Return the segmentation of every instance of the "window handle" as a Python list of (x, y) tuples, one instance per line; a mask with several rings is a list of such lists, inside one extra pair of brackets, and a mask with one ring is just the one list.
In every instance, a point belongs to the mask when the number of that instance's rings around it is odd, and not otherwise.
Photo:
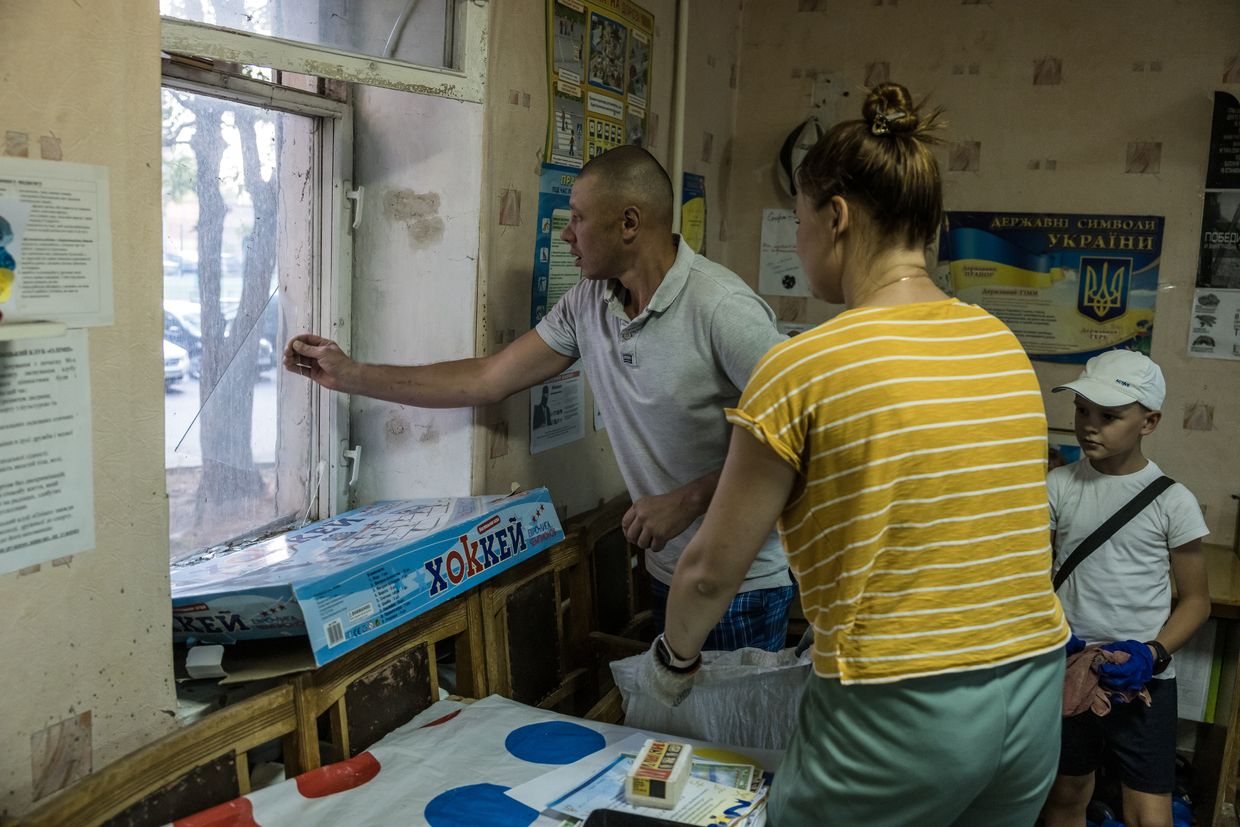
[(356, 189), (346, 191), (346, 197), (354, 202), (354, 215), (351, 227), (356, 230), (360, 225), (362, 219), (364, 200), (364, 186), (360, 186)]
[(358, 477), (361, 459), (362, 447), (360, 444), (351, 449), (347, 449), (342, 452), (343, 456), (350, 465), (350, 476), (347, 484), (350, 488), (356, 484)]

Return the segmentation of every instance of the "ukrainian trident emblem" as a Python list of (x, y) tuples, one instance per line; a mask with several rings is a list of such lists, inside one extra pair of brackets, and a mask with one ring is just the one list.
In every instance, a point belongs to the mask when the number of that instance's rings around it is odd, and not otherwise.
[(1078, 303), (1078, 311), (1092, 320), (1101, 322), (1122, 316), (1126, 312), (1132, 268), (1132, 258), (1082, 257), (1080, 261)]

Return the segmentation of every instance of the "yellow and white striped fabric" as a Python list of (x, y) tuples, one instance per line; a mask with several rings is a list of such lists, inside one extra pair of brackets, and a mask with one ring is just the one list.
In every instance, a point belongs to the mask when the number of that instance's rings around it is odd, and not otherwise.
[(1069, 633), (1048, 573), (1051, 562), (1046, 489), (1046, 422), (1038, 381), (1020, 344), (1004, 324), (977, 306), (951, 301), (851, 310), (772, 349), (755, 370), (737, 408), (727, 410), (729, 421), (748, 430), (799, 471), (798, 480), (778, 523), (807, 617), (815, 629), (814, 666), (816, 674), (848, 683), (881, 682), (1000, 665), (1062, 647)]

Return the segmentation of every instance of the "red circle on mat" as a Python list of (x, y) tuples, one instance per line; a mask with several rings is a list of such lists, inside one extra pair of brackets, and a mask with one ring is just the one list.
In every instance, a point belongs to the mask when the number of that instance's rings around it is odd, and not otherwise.
[(324, 766), (297, 776), (295, 780), (299, 793), (306, 798), (320, 798), (362, 786), (379, 774), (381, 768), (379, 763), (371, 753), (364, 752), (352, 758)]
[(421, 726), (420, 728), (427, 728), (443, 724), (459, 715), (462, 711), (461, 709), (457, 709), (440, 718)]
[(261, 827), (253, 818), (253, 811), (252, 802), (247, 798), (241, 797), (173, 822), (173, 827)]

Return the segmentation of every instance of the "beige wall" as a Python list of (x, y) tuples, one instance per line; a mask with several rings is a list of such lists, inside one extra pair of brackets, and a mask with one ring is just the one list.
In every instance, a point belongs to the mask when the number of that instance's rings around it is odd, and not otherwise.
[[(933, 2), (751, 2), (744, 3), (740, 79), (728, 213), (729, 244), (726, 262), (756, 285), (761, 209), (792, 206), (776, 186), (772, 164), (785, 134), (807, 116), (815, 77), (838, 72), (853, 88), (850, 117), (857, 117), (870, 65), (886, 61), (892, 78), (947, 108), (947, 140), (981, 142), (980, 170), (944, 173), (947, 209), (1149, 214), (1166, 216), (1152, 354), (1169, 379), (1163, 426), (1146, 443), (1147, 451), (1167, 473), (1188, 485), (1206, 506), (1212, 542), (1231, 543), (1240, 448), (1240, 362), (1187, 358), (1187, 343), (1213, 89), (1238, 89), (1221, 83), (1228, 60), (1236, 60), (1240, 7), (1231, 0), (1207, 0), (1189, 5), (1144, 1), (1117, 6), (1068, 2), (1020, 3), (1007, 0), (977, 4), (948, 0)], [(1126, 174), (1126, 144), (1137, 141), (1162, 142), (1159, 174)], [(1214, 406), (1214, 431), (1188, 431), (1181, 427), (1185, 406), (1198, 400)], [(1047, 393), (1048, 416), (1053, 427), (1072, 427), (1071, 395)], [(1062, 84), (1033, 86), (1034, 61), (1046, 57), (1062, 59)], [(1035, 362), (1044, 390), (1075, 377), (1080, 367)], [(821, 307), (785, 299), (777, 311), (799, 311), (801, 319), (821, 320)]]
[[(364, 187), (367, 204), (353, 238), (352, 327), (351, 354), (362, 361), (385, 363), (426, 363), (472, 356), (476, 304), (483, 105), (357, 85), (353, 87), (354, 125), (354, 185)], [(469, 409), (420, 409), (354, 395), (351, 399), (351, 442), (364, 448), (358, 483), (350, 492), (352, 505), (387, 499), (470, 495), (472, 485), (470, 455), (476, 435)]]
[(740, 71), (741, 0), (694, 0), (689, 6), (690, 48), (686, 57), (686, 97), (684, 139), (684, 171), (704, 175), (707, 205), (705, 256), (723, 262), (729, 257), (728, 217), (731, 200), (729, 190), (734, 145), (733, 126), (737, 113), (735, 104)]
[[(0, 699), (0, 815), (22, 812), (32, 798), (32, 736), (49, 750), (62, 749), (59, 769), (44, 773), (45, 760), (33, 761), (40, 777), (73, 776), (73, 758), (87, 758), (96, 768), (169, 729), (175, 701), (171, 682), (167, 518), (163, 462), (163, 392), (161, 352), (159, 21), (155, 2), (44, 0), (38, 3), (0, 3), (0, 24), (5, 50), (0, 66), (0, 123), (5, 131), (29, 133), (32, 158), (40, 158), (39, 136), (60, 138), (64, 160), (109, 167), (113, 229), (115, 325), (89, 331), (97, 549), (75, 556), (69, 565), (43, 565), (36, 573), (0, 575)], [(76, 725), (89, 712), (89, 736), (75, 739)]]

